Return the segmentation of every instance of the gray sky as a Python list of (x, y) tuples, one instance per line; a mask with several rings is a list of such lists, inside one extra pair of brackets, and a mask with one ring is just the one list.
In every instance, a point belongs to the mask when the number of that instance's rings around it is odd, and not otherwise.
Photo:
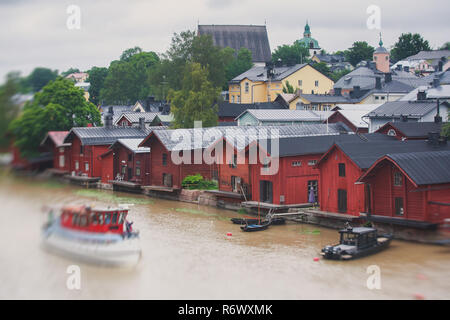
[[(71, 67), (87, 70), (94, 66), (108, 66), (111, 61), (119, 58), (122, 51), (138, 45), (146, 51), (164, 52), (168, 47), (173, 33), (196, 28), (198, 22), (202, 24), (247, 24), (262, 25), (266, 22), (272, 52), (278, 45), (290, 44), (295, 40), (301, 38), (306, 19), (310, 22), (312, 36), (318, 40), (321, 47), (330, 52), (348, 48), (356, 40), (366, 40), (373, 46), (377, 46), (379, 30), (369, 30), (365, 24), (369, 16), (366, 11), (370, 5), (378, 5), (381, 10), (381, 29), (385, 46), (390, 49), (402, 32), (418, 32), (435, 48), (450, 40), (450, 6), (447, 0), (411, 0), (407, 1), (393, 0), (339, 0), (275, 0), (128, 0), (99, 0), (95, 1), (67, 0), (0, 0), (0, 83), (8, 71), (17, 70), (26, 76), (34, 67), (41, 66), (63, 71)], [(81, 10), (81, 29), (69, 30), (65, 24), (70, 15), (66, 12), (68, 5), (78, 5)]]

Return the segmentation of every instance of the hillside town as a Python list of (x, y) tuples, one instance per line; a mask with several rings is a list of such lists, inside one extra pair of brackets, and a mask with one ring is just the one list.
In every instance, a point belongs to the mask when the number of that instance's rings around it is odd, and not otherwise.
[[(63, 72), (44, 67), (35, 67), (27, 76), (11, 69), (0, 86), (0, 188), (7, 213), (23, 200), (23, 218), (15, 215), (13, 223), (30, 226), (38, 219), (30, 214), (30, 205), (42, 206), (48, 215), (41, 229), (44, 247), (69, 259), (110, 266), (142, 264), (138, 273), (150, 275), (143, 279), (162, 289), (169, 282), (168, 292), (158, 288), (152, 298), (169, 297), (251, 297), (238, 284), (235, 290), (230, 283), (280, 279), (287, 284), (295, 270), (297, 291), (270, 296), (257, 286), (251, 291), (255, 297), (307, 297), (297, 292), (304, 282), (313, 284), (319, 273), (327, 279), (313, 297), (326, 296), (322, 289), (334, 280), (325, 273), (336, 274), (336, 266), (324, 260), (351, 260), (366, 256), (375, 257), (339, 270), (353, 275), (370, 265), (377, 266), (404, 254), (406, 263), (421, 265), (411, 277), (423, 280), (428, 269), (421, 264), (430, 251), (439, 263), (449, 258), (432, 248), (448, 249), (450, 239), (450, 41), (434, 48), (419, 33), (399, 33), (397, 42), (387, 43), (382, 31), (338, 51), (327, 51), (328, 43), (314, 32), (320, 22), (297, 22), (297, 37), (288, 44), (273, 47), (271, 24), (196, 24), (196, 29), (175, 32), (165, 53), (144, 50), (138, 46), (128, 48), (106, 66), (86, 69), (74, 65)], [(93, 282), (108, 280), (115, 278), (126, 283), (132, 276), (87, 269)], [(206, 286), (220, 273), (227, 274), (220, 283), (230, 294)], [(206, 281), (199, 294), (190, 296), (188, 286)], [(402, 297), (425, 299), (419, 290), (402, 292)], [(368, 294), (369, 298), (394, 298), (395, 293), (384, 291), (384, 295)], [(435, 295), (449, 295), (450, 289), (444, 285)], [(330, 291), (329, 297), (343, 298), (343, 292)], [(289, 264), (299, 256), (304, 266)], [(185, 276), (189, 284), (177, 295)], [(131, 296), (146, 296), (147, 292), (136, 290)], [(261, 266), (266, 273), (262, 277), (256, 270)], [(41, 255), (36, 264), (47, 265)], [(253, 252), (263, 264), (252, 261)], [(399, 280), (386, 272), (394, 284)], [(358, 289), (348, 296), (358, 298)], [(144, 243), (142, 251), (138, 239)]]

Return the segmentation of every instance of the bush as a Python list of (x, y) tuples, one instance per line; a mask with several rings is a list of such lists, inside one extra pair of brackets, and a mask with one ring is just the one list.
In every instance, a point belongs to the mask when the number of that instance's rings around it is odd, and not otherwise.
[(187, 176), (183, 179), (182, 183), (182, 187), (186, 189), (192, 190), (195, 189), (206, 190), (217, 189), (218, 187), (216, 182), (208, 180), (205, 180), (202, 175), (198, 174)]

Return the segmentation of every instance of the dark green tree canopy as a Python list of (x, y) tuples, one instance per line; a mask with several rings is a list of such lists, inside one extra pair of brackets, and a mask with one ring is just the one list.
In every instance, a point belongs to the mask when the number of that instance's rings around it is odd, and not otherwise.
[(208, 127), (217, 125), (218, 115), (217, 117), (218, 107), (217, 103), (220, 99), (220, 88), (214, 87), (208, 79), (208, 70), (199, 63), (190, 63), (185, 66), (182, 89), (177, 91), (170, 90), (168, 97), (171, 103), (171, 110), (174, 115), (174, 128), (193, 128), (195, 121), (202, 121), (202, 127)]
[(78, 73), (81, 71), (77, 68), (72, 68), (72, 67), (67, 70), (61, 73), (61, 76), (64, 77), (65, 77), (73, 73)]
[(88, 80), (89, 84), (90, 82), (89, 93), (89, 100), (97, 106), (100, 102), (100, 92), (101, 90), (104, 86), (104, 82), (108, 73), (108, 69), (103, 67), (97, 67), (93, 66), (88, 72), (89, 75)]
[(73, 82), (66, 79), (59, 78), (51, 82), (43, 88), (41, 92), (36, 93), (33, 101), (25, 106), (23, 113), (10, 124), (9, 129), (14, 136), (15, 144), (25, 157), (33, 155), (38, 152), (39, 144), (48, 131), (69, 130), (73, 127), (83, 127), (89, 124), (97, 125), (101, 125), (101, 118), (97, 107), (91, 103), (85, 100), (83, 90), (75, 87)]
[(120, 60), (123, 61), (129, 61), (131, 57), (142, 52), (142, 50), (140, 47), (136, 46), (134, 48), (130, 48), (125, 50), (121, 55)]
[(424, 40), (420, 34), (405, 33), (401, 35), (391, 51), (391, 56), (392, 60), (396, 62), (418, 53), (421, 51), (427, 51), (431, 50), (428, 41)]
[(374, 47), (370, 46), (366, 41), (358, 41), (353, 43), (352, 47), (345, 51), (345, 57), (349, 63), (350, 62), (353, 66), (356, 66), (359, 62), (364, 61), (368, 61), (373, 59), (373, 54), (375, 50)]
[(51, 81), (56, 79), (58, 75), (58, 71), (56, 70), (52, 71), (52, 70), (47, 68), (37, 67), (31, 73), (27, 78), (27, 82), (30, 88), (35, 92), (37, 92), (41, 90), (45, 85)]
[(6, 136), (7, 130), (10, 124), (17, 116), (19, 112), (19, 107), (14, 103), (13, 98), (18, 91), (20, 79), (19, 73), (9, 73), (6, 78), (6, 83), (0, 86), (0, 149), (7, 148), (9, 145), (9, 140)]
[(295, 43), (291, 45), (286, 45), (278, 46), (276, 50), (272, 53), (272, 62), (276, 65), (280, 64), (289, 66), (292, 65), (304, 63), (308, 62), (309, 52), (308, 48), (302, 45), (297, 42), (293, 42)]

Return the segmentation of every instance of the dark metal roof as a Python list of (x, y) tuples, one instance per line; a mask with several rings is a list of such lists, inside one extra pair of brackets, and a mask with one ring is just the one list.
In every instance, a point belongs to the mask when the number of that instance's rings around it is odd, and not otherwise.
[(394, 101), (385, 103), (376, 109), (367, 114), (368, 117), (385, 117), (390, 118), (403, 116), (416, 117), (420, 118), (432, 111), (436, 109), (436, 102), (430, 101), (422, 101), (418, 102), (414, 101)]
[(218, 116), (221, 117), (231, 117), (235, 118), (243, 112), (249, 109), (287, 109), (287, 107), (277, 102), (251, 103), (253, 104), (241, 104), (225, 102), (221, 102), (217, 105), (219, 105)]
[(399, 153), (426, 152), (444, 150), (450, 150), (450, 144), (440, 145), (436, 146), (428, 143), (428, 141), (418, 140), (410, 140), (402, 141), (396, 140), (388, 141), (370, 141), (370, 143), (360, 143), (336, 142), (336, 144), (360, 169), (368, 169), (378, 159), (388, 154)]
[(138, 124), (139, 122), (139, 118), (143, 118), (145, 119), (145, 123), (152, 123), (157, 115), (159, 114), (155, 112), (124, 112), (118, 117), (114, 123), (115, 124), (123, 117), (125, 117), (130, 123), (134, 124)]
[(428, 122), (390, 122), (378, 130), (379, 133), (381, 129), (388, 125), (399, 130), (401, 132), (407, 137), (412, 138), (427, 137), (429, 132), (441, 132), (442, 123)]
[(198, 25), (198, 34), (203, 35), (207, 34), (212, 36), (214, 45), (222, 47), (222, 48), (229, 47), (237, 51), (244, 47), (248, 49), (252, 52), (252, 58), (253, 62), (267, 62), (271, 61), (271, 52), (267, 32), (266, 26), (242, 25)]
[(114, 127), (110, 128), (102, 127), (77, 127), (71, 129), (64, 141), (65, 143), (72, 142), (74, 135), (78, 137), (83, 145), (109, 145), (113, 143), (118, 139), (133, 138), (144, 138), (154, 129), (158, 129), (162, 127), (151, 127), (143, 131), (139, 128), (131, 127)]
[[(279, 146), (279, 156), (281, 157), (314, 154), (322, 154), (329, 150), (336, 142), (353, 143), (367, 143), (385, 141), (391, 141), (395, 138), (382, 134), (374, 133), (372, 134), (350, 134), (311, 136), (285, 137), (281, 137), (278, 142)], [(267, 146), (267, 151), (271, 154), (272, 140), (258, 140), (259, 145)]]
[[(255, 66), (232, 79), (230, 82), (234, 83), (238, 83), (246, 78), (252, 81), (268, 81), (267, 73), (268, 69), (264, 66)], [(277, 67), (273, 68), (273, 76), (270, 81), (280, 81), (284, 79), (295, 72), (309, 65), (310, 64), (304, 63), (306, 64), (298, 64), (291, 66), (285, 66)], [(317, 72), (320, 72), (315, 69)]]
[(447, 150), (440, 151), (424, 152), (399, 153), (387, 154), (387, 157), (391, 159), (418, 185), (450, 183), (450, 151), (448, 147)]

